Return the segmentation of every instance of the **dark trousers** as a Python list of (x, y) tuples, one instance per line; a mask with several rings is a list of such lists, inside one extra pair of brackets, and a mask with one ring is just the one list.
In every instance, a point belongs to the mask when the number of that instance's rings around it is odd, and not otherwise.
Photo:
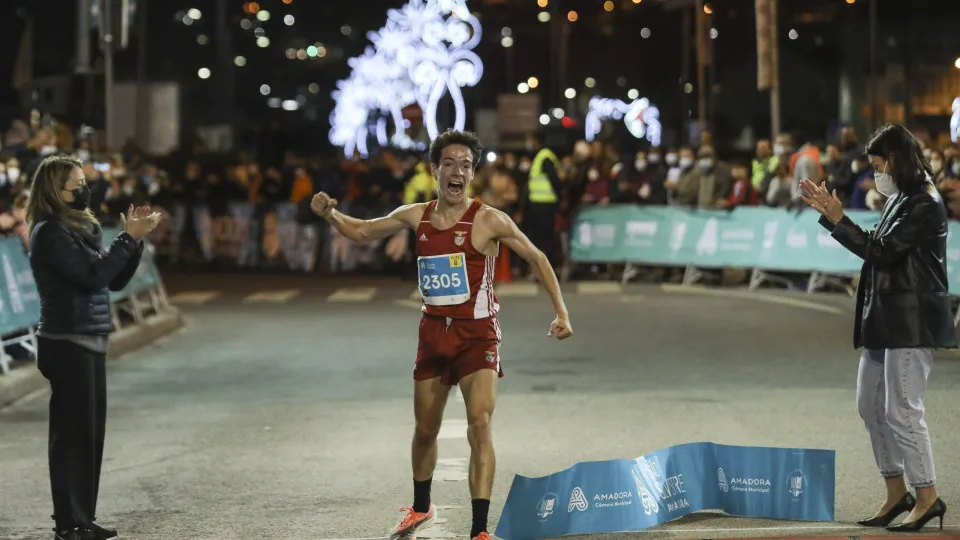
[(545, 254), (553, 267), (558, 266), (559, 260), (557, 255), (558, 237), (556, 229), (556, 218), (558, 205), (550, 203), (530, 203), (524, 213), (523, 220), (523, 225), (526, 234), (533, 244)]
[(40, 337), (38, 345), (38, 368), (50, 382), (52, 392), (49, 410), (49, 435), (48, 457), (55, 520), (58, 530), (88, 525), (94, 521), (98, 494), (104, 445), (107, 401), (106, 394), (105, 354), (95, 352), (69, 341)]

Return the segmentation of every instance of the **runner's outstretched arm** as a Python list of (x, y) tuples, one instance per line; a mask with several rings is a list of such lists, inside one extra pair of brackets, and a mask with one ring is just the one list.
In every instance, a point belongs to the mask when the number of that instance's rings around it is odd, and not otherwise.
[(571, 336), (573, 332), (569, 320), (569, 316), (556, 275), (546, 255), (532, 243), (511, 218), (501, 211), (490, 208), (485, 213), (485, 218), (493, 234), (493, 238), (502, 242), (534, 268), (539, 279), (548, 293), (558, 317), (551, 326), (550, 335), (559, 339), (564, 339)]
[(344, 236), (355, 242), (363, 243), (391, 236), (409, 227), (415, 227), (423, 212), (423, 205), (419, 203), (401, 206), (386, 216), (369, 220), (364, 220), (351, 217), (340, 212), (335, 209), (338, 201), (329, 197), (326, 193), (320, 192), (315, 195), (311, 202), (311, 210), (317, 215), (325, 219)]

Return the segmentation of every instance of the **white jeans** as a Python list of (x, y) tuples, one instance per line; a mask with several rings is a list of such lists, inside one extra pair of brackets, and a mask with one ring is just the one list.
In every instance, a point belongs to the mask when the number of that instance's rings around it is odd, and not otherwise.
[(914, 487), (934, 486), (936, 482), (931, 442), (924, 416), (923, 396), (933, 361), (934, 348), (907, 348), (902, 349), (865, 349), (861, 355), (857, 385), (857, 402), (859, 413), (869, 434), (876, 463), (881, 475), (885, 477), (899, 476), (905, 472), (910, 485)]

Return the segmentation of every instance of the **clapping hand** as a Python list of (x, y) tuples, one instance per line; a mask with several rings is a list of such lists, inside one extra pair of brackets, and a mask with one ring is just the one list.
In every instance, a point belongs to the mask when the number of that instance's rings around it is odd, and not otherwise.
[(837, 224), (843, 219), (844, 215), (842, 203), (836, 195), (836, 190), (831, 194), (824, 188), (824, 184), (818, 185), (808, 179), (803, 179), (800, 184), (802, 192), (800, 195), (801, 200), (806, 204), (817, 211), (833, 224)]
[(154, 230), (159, 224), (161, 220), (161, 216), (158, 212), (153, 212), (149, 206), (135, 207), (131, 204), (126, 215), (121, 214), (122, 229), (135, 239), (139, 240)]

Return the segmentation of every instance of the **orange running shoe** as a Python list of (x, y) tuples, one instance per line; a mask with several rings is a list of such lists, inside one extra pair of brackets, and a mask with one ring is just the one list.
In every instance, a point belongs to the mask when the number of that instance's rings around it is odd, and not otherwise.
[(492, 540), (491, 536), (486, 532), (482, 532), (477, 535), (471, 540)]
[(423, 513), (415, 512), (412, 507), (406, 507), (400, 508), (399, 512), (406, 513), (404, 517), (396, 527), (390, 537), (391, 540), (407, 539), (411, 538), (416, 531), (429, 526), (433, 524), (436, 516), (435, 506), (431, 504), (427, 512)]

